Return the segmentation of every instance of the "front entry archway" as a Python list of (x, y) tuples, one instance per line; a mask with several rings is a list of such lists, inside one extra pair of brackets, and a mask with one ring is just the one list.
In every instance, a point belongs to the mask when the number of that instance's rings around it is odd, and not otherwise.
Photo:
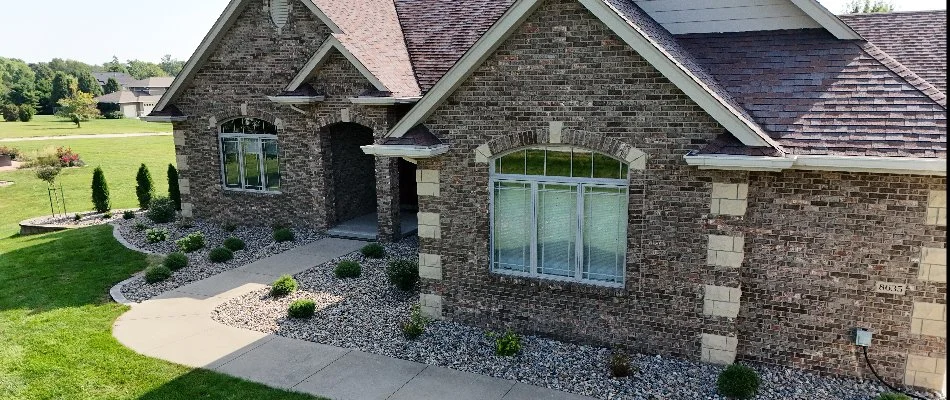
[(328, 204), (328, 223), (332, 226), (369, 214), (375, 213), (377, 206), (375, 166), (374, 156), (364, 154), (360, 146), (373, 144), (373, 132), (370, 128), (354, 123), (337, 123), (324, 128), (325, 134), (324, 138), (330, 142), (325, 148), (328, 153)]

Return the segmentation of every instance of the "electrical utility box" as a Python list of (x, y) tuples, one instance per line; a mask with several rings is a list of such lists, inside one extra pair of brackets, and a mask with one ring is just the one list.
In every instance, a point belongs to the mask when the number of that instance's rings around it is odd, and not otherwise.
[(855, 328), (855, 344), (859, 346), (868, 347), (871, 345), (872, 337), (872, 333), (868, 330), (864, 328)]

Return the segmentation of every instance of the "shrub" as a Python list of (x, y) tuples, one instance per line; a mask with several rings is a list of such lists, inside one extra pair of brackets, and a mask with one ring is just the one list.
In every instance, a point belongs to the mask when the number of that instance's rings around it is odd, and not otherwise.
[(761, 383), (761, 379), (756, 371), (750, 367), (738, 364), (732, 364), (725, 369), (719, 376), (717, 380), (717, 389), (719, 394), (723, 396), (740, 399), (750, 399), (755, 396)]
[(223, 247), (228, 249), (232, 251), (239, 251), (244, 250), (246, 246), (244, 242), (240, 239), (236, 237), (230, 237), (225, 239), (223, 243)]
[(146, 224), (140, 221), (138, 221), (133, 225), (133, 229), (137, 231), (143, 231), (147, 229), (148, 227)]
[(149, 243), (159, 243), (167, 240), (168, 236), (168, 231), (165, 229), (156, 228), (154, 229), (150, 229), (146, 231), (146, 241)]
[(298, 283), (289, 275), (283, 275), (275, 281), (272, 285), (270, 293), (272, 297), (280, 297), (288, 295), (296, 291), (298, 287)]
[(35, 174), (37, 178), (42, 180), (48, 183), (48, 185), (53, 185), (57, 177), (61, 171), (61, 167), (55, 166), (42, 165), (36, 168)]
[(19, 107), (18, 116), (18, 120), (21, 122), (30, 122), (36, 114), (36, 109), (30, 105), (24, 104)]
[(151, 200), (151, 207), (148, 208), (146, 215), (149, 219), (156, 223), (167, 223), (174, 220), (176, 211), (175, 209), (174, 202), (170, 199), (166, 197), (157, 197)]
[(387, 276), (392, 284), (401, 290), (406, 291), (413, 289), (419, 279), (418, 267), (418, 263), (410, 260), (401, 259), (390, 262), (387, 269)]
[(222, 224), (222, 229), (226, 232), (230, 233), (236, 231), (237, 229), (237, 225), (232, 222), (224, 222), (226, 223)]
[(609, 364), (612, 377), (620, 378), (629, 376), (632, 371), (630, 364), (630, 360), (629, 356), (624, 349), (618, 348), (612, 352)]
[(361, 249), (361, 253), (365, 256), (369, 258), (377, 259), (382, 258), (385, 254), (385, 248), (381, 245), (377, 243), (372, 243), (365, 246)]
[(495, 354), (499, 356), (508, 357), (517, 355), (521, 349), (521, 338), (511, 330), (507, 330), (505, 334), (499, 335), (493, 332), (489, 332), (489, 337), (495, 338)]
[(209, 255), (209, 260), (213, 263), (219, 263), (226, 262), (233, 259), (233, 251), (223, 247), (219, 247), (212, 250)]
[(179, 175), (178, 171), (174, 165), (169, 164), (167, 169), (168, 189), (169, 198), (174, 202), (176, 210), (181, 210), (181, 197), (179, 185)]
[(911, 397), (902, 393), (886, 392), (878, 395), (874, 400), (911, 400)]
[(402, 331), (405, 338), (409, 340), (413, 340), (424, 334), (425, 328), (429, 321), (426, 317), (422, 315), (419, 304), (412, 305), (412, 307), (409, 320), (402, 324)]
[(283, 222), (275, 222), (273, 223), (272, 223), (271, 227), (273, 231), (277, 231), (283, 229), (287, 229), (291, 226)]
[(163, 265), (155, 265), (148, 267), (145, 271), (145, 276), (146, 282), (150, 283), (154, 283), (166, 280), (167, 279), (172, 276), (172, 271), (167, 267)]
[(21, 152), (18, 148), (12, 147), (0, 146), (0, 155), (8, 155), (13, 160), (18, 160), (21, 156)]
[(347, 278), (358, 278), (361, 274), (361, 267), (359, 263), (355, 261), (351, 260), (343, 260), (338, 263), (335, 268), (334, 271), (335, 276), (342, 279)]
[(74, 215), (73, 220), (77, 222), (81, 220), (82, 218), (81, 214), (78, 213)]
[(110, 195), (108, 185), (103, 170), (97, 166), (93, 173), (91, 188), (92, 192), (92, 202), (96, 211), (102, 213), (111, 209)]
[(177, 240), (176, 244), (179, 249), (180, 250), (185, 253), (189, 253), (194, 252), (201, 249), (205, 247), (205, 243), (204, 236), (201, 232), (195, 232), (188, 235)]
[(14, 104), (4, 104), (0, 109), (0, 114), (2, 114), (3, 119), (7, 122), (14, 122), (18, 120), (19, 114), (19, 108)]
[(130, 210), (127, 210), (123, 212), (123, 219), (128, 220), (134, 219), (135, 218), (135, 214), (134, 212)]
[(178, 270), (187, 267), (188, 263), (188, 258), (184, 253), (178, 252), (174, 252), (165, 257), (163, 261), (163, 265), (171, 270)]
[(113, 213), (110, 211), (106, 211), (106, 212), (102, 214), (102, 218), (105, 219), (110, 219), (113, 217)]
[(296, 318), (300, 319), (312, 317), (315, 313), (316, 309), (316, 305), (314, 301), (310, 299), (301, 299), (295, 301), (289, 306), (288, 311), (288, 316), (292, 318)]
[(147, 167), (143, 162), (139, 168), (136, 177), (136, 194), (140, 208), (145, 209), (149, 209), (151, 201), (154, 195), (153, 180)]
[(290, 229), (286, 228), (280, 228), (282, 229), (275, 230), (273, 234), (274, 241), (278, 243), (294, 241), (294, 234)]
[(124, 119), (125, 117), (124, 113), (120, 111), (111, 111), (104, 114), (103, 115), (105, 119), (115, 120), (120, 119)]
[(57, 147), (54, 154), (50, 156), (56, 158), (53, 160), (48, 160), (43, 163), (53, 165), (57, 165), (61, 167), (81, 167), (85, 165), (79, 154), (75, 152), (69, 147)]

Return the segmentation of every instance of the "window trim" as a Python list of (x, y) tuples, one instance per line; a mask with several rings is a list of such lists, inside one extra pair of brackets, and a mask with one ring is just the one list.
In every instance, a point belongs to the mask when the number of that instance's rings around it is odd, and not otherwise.
[[(490, 225), (489, 236), (490, 264), (489, 269), (491, 273), (502, 275), (574, 283), (620, 289), (627, 287), (627, 253), (629, 249), (629, 191), (631, 174), (628, 168), (627, 179), (583, 178), (537, 175), (495, 174), (496, 163), (494, 158), (489, 164), (489, 213)], [(583, 249), (584, 240), (585, 208), (584, 196), (588, 187), (600, 187), (620, 189), (624, 192), (624, 210), (621, 222), (624, 231), (621, 264), (620, 282), (607, 282), (584, 278), (583, 266), (586, 259)], [(564, 185), (576, 186), (577, 196), (577, 211), (575, 231), (575, 268), (573, 277), (542, 274), (539, 272), (538, 247), (538, 186), (543, 184)], [(495, 185), (500, 182), (530, 184), (531, 196), (531, 239), (529, 272), (523, 272), (500, 269), (496, 269), (495, 234)], [(498, 155), (496, 159), (508, 154), (527, 149), (522, 148)], [(590, 151), (606, 155), (595, 150)]]
[[(220, 171), (222, 188), (226, 191), (232, 192), (255, 193), (259, 194), (276, 195), (282, 194), (282, 190), (266, 190), (267, 182), (265, 164), (265, 156), (263, 146), (263, 140), (273, 140), (278, 143), (278, 173), (280, 173), (280, 159), (281, 159), (278, 135), (266, 134), (230, 133), (220, 132), (220, 126), (219, 129), (218, 138)], [(261, 155), (259, 163), (261, 174), (261, 185), (263, 189), (249, 189), (245, 188), (244, 166), (244, 157), (240, 156), (243, 152), (243, 145), (240, 139), (256, 139), (261, 146)], [(238, 139), (239, 158), (239, 172), (241, 187), (237, 188), (227, 187), (227, 176), (225, 164), (225, 156), (224, 139)], [(283, 179), (281, 179), (281, 189), (283, 186)]]

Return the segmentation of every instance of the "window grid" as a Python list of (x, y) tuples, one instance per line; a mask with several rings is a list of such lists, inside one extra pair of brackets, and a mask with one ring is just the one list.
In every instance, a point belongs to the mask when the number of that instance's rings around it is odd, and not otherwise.
[[(264, 133), (269, 132), (276, 133), (276, 128), (265, 121), (239, 118), (225, 122), (221, 126), (219, 136), (222, 185), (227, 191), (238, 191), (280, 194), (280, 179), (279, 156), (276, 134)], [(235, 173), (229, 167), (230, 156), (236, 157), (237, 170), (236, 183), (230, 178), (236, 178), (228, 173)], [(268, 170), (268, 149), (273, 149), (273, 165)], [(249, 167), (255, 167), (258, 173), (254, 178), (247, 175)], [(256, 165), (250, 166), (248, 157), (256, 157), (256, 161), (250, 161)]]

